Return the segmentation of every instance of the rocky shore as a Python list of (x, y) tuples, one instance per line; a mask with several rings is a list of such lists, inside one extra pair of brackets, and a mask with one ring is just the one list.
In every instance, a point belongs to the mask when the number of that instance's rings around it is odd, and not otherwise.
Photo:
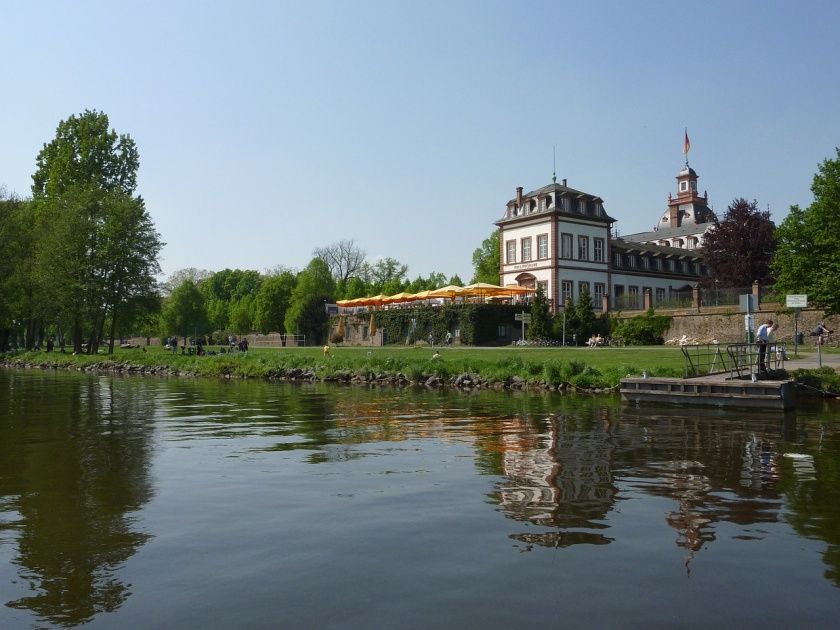
[[(433, 374), (422, 374), (412, 379), (403, 373), (369, 371), (362, 373), (346, 370), (339, 370), (324, 376), (319, 376), (314, 368), (280, 368), (268, 370), (262, 379), (277, 382), (317, 382), (373, 386), (424, 387), (430, 389), (450, 388), (463, 391), (480, 390), (519, 390), (550, 391), (570, 393), (604, 394), (617, 392), (618, 386), (607, 388), (584, 388), (567, 383), (550, 384), (544, 380), (528, 380), (515, 375), (500, 379), (487, 379), (476, 373), (463, 373), (443, 378)], [(207, 377), (190, 371), (180, 370), (169, 365), (144, 365), (108, 360), (82, 365), (46, 361), (36, 362), (7, 358), (0, 363), (5, 368), (72, 371), (90, 373), (128, 375), (143, 375), (165, 377)], [(236, 378), (248, 379), (248, 375), (234, 374), (230, 369), (223, 369), (219, 377), (227, 379)]]

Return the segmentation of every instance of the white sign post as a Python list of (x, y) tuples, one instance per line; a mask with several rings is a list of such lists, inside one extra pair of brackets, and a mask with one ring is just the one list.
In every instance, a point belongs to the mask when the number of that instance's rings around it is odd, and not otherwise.
[[(795, 327), (794, 344), (795, 342), (794, 356), (798, 359), (798, 346), (799, 332), (798, 325), (800, 312), (802, 308), (807, 308), (807, 294), (792, 294), (786, 296), (786, 307), (794, 309)], [(821, 354), (820, 357), (819, 355), (821, 365)]]
[(531, 314), (529, 313), (522, 312), (515, 314), (515, 320), (521, 321), (522, 329), (521, 338), (524, 343), (525, 337), (525, 323), (530, 324), (531, 320)]

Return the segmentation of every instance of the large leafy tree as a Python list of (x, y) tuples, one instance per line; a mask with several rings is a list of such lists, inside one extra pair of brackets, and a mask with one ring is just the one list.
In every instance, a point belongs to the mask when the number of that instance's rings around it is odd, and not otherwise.
[(836, 239), (840, 229), (840, 147), (834, 159), (827, 159), (819, 165), (811, 187), (815, 199), (805, 211), (794, 205), (789, 214), (776, 231), (777, 247), (772, 266), (773, 272), (777, 280), (776, 286), (779, 293), (803, 293), (808, 295), (810, 303), (822, 307), (832, 314), (840, 313), (840, 284), (836, 281), (840, 273), (840, 242)]
[(284, 320), (296, 282), (296, 276), (289, 271), (284, 271), (277, 275), (267, 278), (262, 284), (254, 302), (254, 328), (264, 333), (275, 332), (285, 332)]
[(7, 195), (5, 190), (0, 189), (0, 352), (6, 349), (12, 334), (26, 331), (26, 344), (32, 346), (35, 320), (32, 316), (34, 312), (33, 267), (34, 262), (33, 249), (34, 227), (32, 217), (33, 208), (31, 203), (20, 199), (13, 195)]
[(499, 230), (494, 230), (489, 237), (484, 240), (481, 246), (475, 250), (472, 255), (472, 259), (474, 270), (474, 274), (472, 282), (483, 282), (493, 284), (498, 284), (500, 280), (500, 234)]
[(775, 247), (774, 225), (770, 218), (770, 213), (759, 209), (756, 201), (750, 202), (742, 198), (734, 200), (727, 209), (723, 219), (715, 224), (704, 236), (703, 252), (712, 277), (725, 287), (748, 287), (756, 280), (763, 284), (770, 282), (770, 263)]
[(306, 335), (307, 341), (317, 344), (321, 343), (327, 336), (327, 325), (328, 319), (325, 307), (326, 303), (331, 302), (336, 291), (335, 282), (327, 265), (322, 259), (316, 257), (309, 264), (298, 276), (296, 285), (292, 293), (289, 306), (284, 320), (285, 328), (288, 333)]
[(111, 322), (111, 343), (121, 317), (130, 318), (133, 311), (156, 294), (155, 276), (159, 271), (157, 257), (162, 244), (141, 198), (134, 195), (139, 158), (134, 140), (109, 129), (108, 117), (102, 112), (88, 111), (59, 123), (55, 138), (39, 152), (32, 188), (37, 239), (35, 246), (35, 275), (41, 299), (36, 301), (32, 317), (48, 317), (71, 328), (75, 352), (82, 351), (83, 334), (87, 334), (89, 352), (96, 353), (107, 322)]
[(139, 165), (139, 154), (132, 138), (127, 135), (118, 135), (113, 129), (109, 129), (109, 120), (106, 114), (93, 110), (87, 110), (78, 116), (74, 115), (59, 123), (54, 139), (43, 147), (36, 160), (37, 169), (33, 176), (32, 194), (34, 198), (59, 196), (68, 190), (80, 185), (106, 191), (120, 191), (130, 195), (134, 193)]
[(207, 332), (209, 324), (206, 311), (205, 298), (194, 283), (190, 280), (186, 280), (174, 289), (164, 305), (161, 315), (161, 321), (165, 334), (175, 334), (185, 338), (192, 334), (203, 334)]

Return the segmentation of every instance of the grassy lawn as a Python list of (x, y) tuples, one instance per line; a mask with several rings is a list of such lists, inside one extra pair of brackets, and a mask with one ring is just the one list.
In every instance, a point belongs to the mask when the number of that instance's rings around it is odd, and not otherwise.
[(571, 383), (581, 387), (613, 387), (624, 375), (640, 375), (644, 369), (653, 376), (682, 376), (683, 356), (678, 348), (664, 346), (624, 348), (539, 348), (517, 347), (493, 348), (458, 347), (331, 347), (331, 356), (325, 357), (322, 348), (253, 348), (244, 354), (237, 352), (197, 357), (171, 353), (159, 347), (115, 351), (114, 355), (74, 356), (70, 354), (34, 352), (15, 355), (14, 360), (25, 363), (49, 363), (83, 367), (107, 361), (145, 366), (164, 366), (174, 371), (210, 376), (224, 375), (261, 378), (287, 375), (290, 370), (308, 370), (318, 378), (329, 379), (340, 375), (403, 374), (416, 383), (433, 375), (445, 379), (464, 373), (475, 373), (492, 382), (518, 377), (528, 382), (541, 382), (549, 384)]

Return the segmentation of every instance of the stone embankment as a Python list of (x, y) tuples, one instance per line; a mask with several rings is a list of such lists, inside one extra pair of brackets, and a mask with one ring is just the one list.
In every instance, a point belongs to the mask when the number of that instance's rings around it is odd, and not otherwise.
[[(608, 388), (581, 388), (568, 383), (551, 384), (543, 380), (527, 381), (519, 376), (510, 376), (501, 380), (486, 379), (475, 373), (464, 373), (444, 378), (431, 374), (422, 374), (412, 379), (403, 373), (377, 372), (358, 373), (349, 370), (337, 371), (321, 377), (313, 368), (282, 368), (267, 371), (263, 378), (270, 381), (281, 382), (318, 382), (374, 386), (425, 387), (430, 389), (449, 388), (465, 391), (480, 390), (524, 390), (587, 393), (591, 394), (614, 393), (619, 386)], [(30, 362), (7, 358), (0, 365), (7, 368), (76, 371), (80, 372), (173, 377), (186, 377), (207, 376), (177, 369), (167, 365), (148, 366), (107, 360), (82, 366), (70, 363), (42, 362)], [(248, 379), (247, 375), (234, 374), (226, 367), (218, 377), (227, 379), (236, 378)]]

